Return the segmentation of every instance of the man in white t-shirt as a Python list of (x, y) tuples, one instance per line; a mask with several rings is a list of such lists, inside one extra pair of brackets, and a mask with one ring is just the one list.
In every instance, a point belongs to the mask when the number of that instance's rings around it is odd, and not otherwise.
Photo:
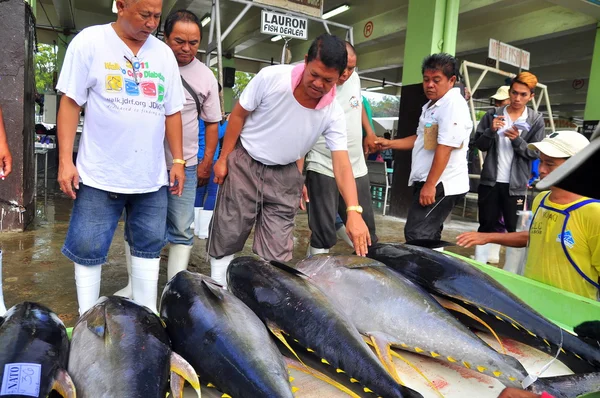
[(473, 126), (469, 113), (467, 104), (459, 89), (454, 87), (459, 71), (458, 62), (452, 55), (441, 53), (426, 57), (422, 66), (423, 86), (428, 102), (423, 106), (416, 135), (396, 140), (377, 139), (383, 149), (412, 150), (412, 161), (409, 185), (414, 187), (413, 201), (409, 210), (405, 230), (405, 238), (407, 242), (421, 239), (440, 240), (444, 222), (457, 202), (469, 191), (469, 183), (467, 161), (468, 142)]
[[(168, 260), (167, 277), (169, 281), (178, 272), (187, 268), (194, 241), (194, 234), (191, 225), (194, 220), (194, 205), (198, 180), (204, 185), (211, 174), (214, 153), (218, 142), (218, 123), (222, 120), (217, 81), (212, 71), (197, 59), (196, 55), (201, 41), (201, 24), (199, 18), (191, 12), (186, 10), (172, 12), (165, 20), (164, 31), (166, 44), (171, 48), (177, 60), (182, 81), (184, 81), (185, 101), (181, 114), (183, 126), (183, 158), (185, 162), (185, 182), (182, 196), (168, 195), (167, 232), (167, 239), (170, 244)], [(203, 120), (206, 126), (206, 148), (202, 162), (198, 164), (198, 151), (199, 117)], [(173, 164), (173, 155), (165, 141), (165, 151), (167, 167), (170, 171)], [(131, 277), (127, 287), (114, 294), (131, 298)], [(130, 259), (128, 258), (128, 270), (130, 270)], [(126, 241), (126, 255), (128, 250), (128, 245)]]
[(214, 168), (216, 182), (222, 184), (214, 213), (212, 230), (207, 247), (211, 258), (211, 277), (225, 286), (227, 268), (235, 253), (242, 250), (254, 225), (255, 229), (253, 251), (267, 260), (289, 261), (292, 257), (294, 221), (304, 184), (302, 173), (304, 157), (323, 134), (328, 148), (332, 153), (334, 173), (348, 210), (347, 230), (359, 255), (365, 255), (370, 241), (368, 229), (361, 216), (356, 187), (348, 154), (344, 113), (335, 99), (335, 85), (346, 67), (347, 55), (345, 43), (335, 36), (324, 34), (314, 40), (305, 58), (305, 63), (298, 65), (281, 65), (264, 68), (250, 82), (230, 116), (221, 154)]
[[(57, 87), (63, 93), (58, 118), (58, 137), (60, 144), (58, 180), (62, 191), (75, 200), (66, 239), (62, 253), (75, 263), (75, 277), (80, 314), (94, 305), (99, 296), (102, 264), (106, 262), (111, 241), (122, 211), (126, 209), (125, 235), (131, 247), (132, 298), (156, 312), (157, 286), (161, 250), (165, 243), (168, 187), (172, 195), (181, 195), (185, 180), (182, 144), (182, 113), (184, 96), (176, 60), (170, 48), (150, 34), (158, 27), (162, 4), (161, 0), (117, 0), (118, 18), (116, 23), (89, 27), (80, 32), (69, 45)], [(72, 153), (80, 109), (85, 103), (86, 115), (77, 158), (77, 167), (73, 164)], [(166, 137), (175, 160), (168, 178), (163, 143)]]
[[(335, 223), (338, 212), (344, 222), (346, 217), (346, 206), (343, 199), (340, 195), (334, 175), (331, 153), (327, 148), (325, 138), (321, 136), (306, 158), (306, 185), (310, 202), (308, 207), (309, 223), (311, 234), (309, 249), (310, 254), (326, 253), (336, 244), (337, 238)], [(376, 230), (367, 168), (363, 151), (363, 138), (362, 131), (363, 125), (370, 139), (375, 140), (375, 135), (371, 127), (362, 103), (360, 79), (355, 70), (357, 62), (356, 51), (350, 43), (346, 43), (348, 58), (347, 67), (338, 81), (336, 89), (336, 100), (342, 108), (345, 115), (348, 147), (348, 152), (357, 188), (359, 203), (363, 210), (362, 216), (369, 229), (372, 243), (377, 243)]]

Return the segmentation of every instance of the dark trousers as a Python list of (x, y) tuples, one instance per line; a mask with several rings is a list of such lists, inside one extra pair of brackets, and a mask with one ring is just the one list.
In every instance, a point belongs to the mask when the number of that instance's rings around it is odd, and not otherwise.
[(413, 186), (413, 199), (408, 214), (404, 232), (406, 241), (423, 240), (441, 240), (441, 236), (444, 222), (458, 201), (464, 197), (465, 194), (445, 196), (443, 184), (439, 183), (436, 188), (435, 204), (424, 207), (420, 205), (419, 200), (420, 195), (424, 182), (416, 182)]
[(518, 219), (517, 212), (524, 209), (525, 196), (511, 196), (509, 192), (509, 183), (496, 183), (493, 187), (481, 184), (479, 184), (478, 193), (479, 223), (480, 222), (479, 232), (498, 232), (499, 219), (502, 215), (504, 222), (505, 227), (508, 232), (515, 232)]
[[(334, 246), (337, 241), (336, 229), (335, 227), (336, 215), (339, 214), (345, 224), (347, 220), (346, 205), (338, 190), (337, 184), (334, 178), (311, 171), (308, 171), (306, 177), (306, 184), (310, 202), (308, 208), (308, 212), (309, 226), (312, 232), (311, 236), (310, 245), (315, 248), (328, 249)], [(377, 241), (374, 214), (371, 201), (370, 183), (368, 175), (355, 179), (357, 187), (359, 204), (363, 207), (362, 217), (370, 231), (371, 239), (374, 245)]]

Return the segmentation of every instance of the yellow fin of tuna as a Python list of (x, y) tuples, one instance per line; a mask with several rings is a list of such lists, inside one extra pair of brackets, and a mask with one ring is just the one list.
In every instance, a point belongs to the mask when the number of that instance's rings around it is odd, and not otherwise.
[(360, 382), (356, 379), (352, 378), (350, 378), (350, 382), (353, 383), (358, 383)]
[[(451, 301), (444, 298), (433, 295), (433, 296), (444, 308), (458, 312), (463, 314), (476, 321), (482, 325), (491, 332), (494, 337), (499, 344), (503, 354), (508, 354), (502, 342), (499, 337), (489, 324), (488, 324), (480, 318), (467, 309), (456, 303)], [(482, 309), (478, 307), (479, 310), (485, 313)]]
[(444, 397), (439, 390), (431, 380), (424, 374), (423, 374), (421, 370), (409, 361), (402, 356), (397, 352), (393, 350), (391, 350), (391, 355), (401, 360), (409, 366), (427, 382), (432, 389), (438, 395), (442, 398), (444, 398)]
[(221, 398), (233, 398), (228, 394), (225, 393), (221, 395)]
[(64, 398), (76, 398), (76, 389), (74, 385), (72, 380), (67, 372), (63, 369), (59, 369), (56, 373), (56, 375), (52, 385), (51, 390), (53, 390), (60, 394)]
[(291, 389), (292, 393), (295, 393), (300, 390), (299, 389), (298, 387), (294, 387), (294, 385)]
[(176, 353), (172, 351), (170, 360), (171, 380), (171, 390), (173, 397), (180, 398), (183, 396), (183, 388), (184, 384), (183, 380), (187, 381), (194, 389), (198, 397), (199, 398), (201, 397), (200, 383), (197, 374), (191, 365), (184, 359)]
[(392, 358), (391, 351), (391, 344), (382, 337), (374, 333), (369, 335), (370, 339), (370, 344), (375, 348), (376, 354), (381, 362), (388, 372), (397, 383), (404, 385), (398, 374)]
[(359, 398), (361, 397), (343, 385), (326, 375), (311, 368), (310, 368), (303, 363), (287, 357), (283, 357), (287, 367), (301, 372), (310, 375), (331, 385), (353, 398)]
[(304, 364), (300, 358), (294, 350), (287, 341), (283, 334), (283, 331), (277, 327), (270, 323), (268, 323), (267, 326), (268, 328), (278, 340), (282, 342), (289, 351), (296, 357), (298, 361), (304, 365)]

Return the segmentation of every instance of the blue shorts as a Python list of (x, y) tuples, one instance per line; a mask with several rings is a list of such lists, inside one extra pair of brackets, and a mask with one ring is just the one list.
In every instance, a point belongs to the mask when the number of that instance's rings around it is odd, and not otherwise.
[(194, 245), (194, 231), (190, 227), (194, 219), (194, 203), (196, 194), (197, 180), (197, 165), (185, 167), (185, 178), (184, 189), (181, 197), (168, 193), (167, 239), (172, 244)]
[(125, 236), (131, 248), (131, 254), (136, 257), (147, 258), (158, 258), (162, 249), (166, 245), (167, 187), (163, 186), (158, 191), (141, 194), (125, 194), (113, 193), (86, 186), (80, 183), (80, 188), (77, 192), (77, 197), (74, 202), (68, 231), (62, 253), (73, 262), (83, 265), (97, 265), (106, 263), (109, 249), (119, 220), (125, 208), (127, 215), (125, 223)]

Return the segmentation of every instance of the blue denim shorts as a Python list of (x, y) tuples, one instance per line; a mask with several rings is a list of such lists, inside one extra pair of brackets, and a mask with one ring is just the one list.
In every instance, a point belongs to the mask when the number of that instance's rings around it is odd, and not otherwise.
[(119, 220), (125, 208), (127, 215), (125, 226), (125, 236), (131, 248), (131, 254), (136, 257), (147, 258), (159, 258), (161, 249), (166, 245), (167, 186), (161, 187), (158, 191), (141, 194), (127, 194), (113, 193), (86, 186), (80, 183), (80, 188), (77, 192), (77, 197), (74, 202), (68, 231), (62, 253), (73, 262), (83, 265), (97, 265), (106, 263), (109, 249)]
[(194, 245), (194, 231), (190, 227), (194, 219), (194, 202), (196, 194), (197, 178), (197, 165), (185, 167), (185, 178), (184, 189), (181, 197), (168, 193), (168, 200), (167, 231), (167, 239), (172, 244)]

